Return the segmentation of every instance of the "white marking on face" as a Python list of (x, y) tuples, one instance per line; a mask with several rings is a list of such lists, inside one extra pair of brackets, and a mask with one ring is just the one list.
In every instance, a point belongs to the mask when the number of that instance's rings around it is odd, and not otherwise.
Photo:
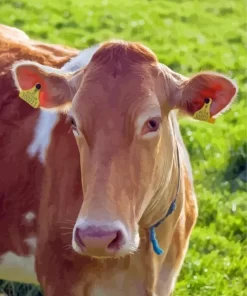
[(37, 124), (35, 128), (35, 133), (34, 138), (32, 142), (29, 146), (27, 150), (27, 152), (31, 158), (35, 157), (38, 154), (39, 159), (42, 164), (46, 163), (45, 162), (45, 156), (46, 150), (49, 144), (52, 131), (56, 123), (58, 118), (58, 114), (54, 112), (44, 111), (46, 110), (41, 110)]
[(32, 212), (27, 212), (25, 215), (25, 220), (28, 222), (32, 222), (35, 218), (35, 214)]
[(0, 257), (0, 279), (11, 281), (15, 281), (19, 282), (28, 283), (39, 284), (36, 276), (35, 267), (35, 263), (34, 254), (36, 247), (36, 237), (31, 237), (25, 240), (25, 241), (30, 247), (31, 252), (29, 256), (19, 256), (12, 252), (8, 252), (4, 254), (4, 255)]

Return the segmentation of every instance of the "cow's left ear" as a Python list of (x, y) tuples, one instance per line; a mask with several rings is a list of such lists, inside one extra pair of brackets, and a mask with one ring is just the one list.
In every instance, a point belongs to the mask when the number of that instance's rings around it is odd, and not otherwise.
[(14, 64), (12, 68), (12, 72), (15, 84), (19, 91), (19, 96), (25, 101), (35, 108), (39, 108), (61, 110), (69, 109), (73, 98), (77, 90), (77, 86), (78, 76), (81, 73), (74, 73), (64, 74), (61, 70), (54, 68), (42, 65), (38, 63), (29, 61), (21, 61)]
[(176, 93), (176, 107), (182, 111), (190, 115), (195, 118), (208, 121), (206, 112), (208, 112), (209, 118), (210, 116), (213, 121), (212, 117), (216, 117), (229, 108), (234, 100), (237, 94), (238, 89), (236, 84), (230, 79), (220, 74), (211, 72), (202, 72), (189, 79), (185, 79), (178, 85)]

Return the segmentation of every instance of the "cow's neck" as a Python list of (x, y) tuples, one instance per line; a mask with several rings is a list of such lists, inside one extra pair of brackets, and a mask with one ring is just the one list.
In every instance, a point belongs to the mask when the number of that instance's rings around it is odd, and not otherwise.
[(161, 144), (161, 149), (160, 153), (158, 157), (158, 163), (163, 165), (159, 165), (157, 171), (155, 172), (155, 176), (154, 180), (156, 181), (155, 187), (152, 198), (150, 203), (147, 207), (140, 222), (141, 228), (148, 228), (156, 223), (165, 217), (168, 211), (170, 206), (174, 199), (177, 194), (179, 179), (181, 179), (181, 175), (179, 175), (178, 162), (178, 156), (177, 149), (181, 149), (174, 133), (174, 132), (172, 123), (171, 118), (168, 118), (164, 124), (169, 127), (164, 130), (163, 138)]
[[(163, 162), (161, 181), (155, 194), (152, 199), (153, 203), (148, 208), (143, 218), (144, 221), (146, 237), (142, 239), (141, 246), (142, 254), (145, 259), (143, 262), (146, 271), (145, 274), (145, 287), (146, 291), (151, 293), (154, 291), (157, 284), (157, 280), (170, 245), (176, 224), (180, 216), (183, 204), (183, 172), (181, 166), (181, 148), (176, 138), (173, 128), (172, 119), (168, 119), (169, 127), (168, 133), (172, 136), (170, 144), (167, 145), (172, 153), (170, 156), (164, 153), (161, 161)], [(160, 255), (155, 254), (153, 247), (150, 241), (150, 227), (160, 221), (163, 221), (155, 230), (158, 243), (164, 253)], [(168, 212), (172, 203), (176, 198), (176, 209), (165, 219), (164, 219)], [(167, 131), (163, 138), (168, 140)]]

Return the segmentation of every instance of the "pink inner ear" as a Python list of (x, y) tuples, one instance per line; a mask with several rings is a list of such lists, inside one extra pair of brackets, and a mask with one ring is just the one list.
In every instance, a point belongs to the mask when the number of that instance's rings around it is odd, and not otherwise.
[(224, 89), (223, 87), (219, 88), (219, 87), (216, 88), (214, 93), (214, 97), (212, 97), (213, 103), (212, 101), (211, 110), (211, 116), (213, 116), (223, 111), (229, 104), (230, 106), (232, 102), (234, 97), (235, 97), (237, 90), (237, 88), (233, 85), (229, 85), (229, 87)]
[(237, 90), (235, 86), (228, 80), (224, 80), (226, 81), (222, 81), (221, 80), (222, 84), (217, 83), (213, 84), (212, 85), (210, 89), (208, 89), (204, 92), (202, 92), (203, 99), (208, 97), (212, 99), (212, 104), (210, 110), (210, 115), (213, 116), (219, 113), (225, 109), (228, 105), (230, 105), (235, 95)]
[[(40, 104), (40, 106), (45, 106), (46, 98), (46, 94), (44, 90), (42, 90), (44, 89), (40, 90), (39, 98)], [(44, 88), (44, 85), (43, 86)]]
[(237, 86), (229, 79), (221, 75), (217, 74), (208, 74), (202, 73), (195, 76), (187, 86), (186, 96), (191, 97), (191, 101), (187, 100), (186, 99), (187, 103), (185, 107), (188, 113), (192, 115), (203, 107), (205, 98), (212, 98), (212, 104), (210, 110), (210, 115), (213, 116), (221, 112), (230, 105), (236, 94), (237, 90)]
[(21, 88), (21, 89), (26, 90), (30, 89), (34, 87), (36, 83), (41, 83), (41, 78), (37, 72), (32, 69), (28, 69), (30, 68), (27, 66), (23, 67), (21, 66), (16, 69), (16, 73), (19, 84)]
[(17, 68), (16, 73), (19, 84), (22, 90), (28, 90), (33, 88), (37, 83), (41, 83), (41, 90), (40, 88), (39, 98), (40, 106), (45, 106), (47, 102), (47, 86), (43, 77), (34, 66), (21, 66)]

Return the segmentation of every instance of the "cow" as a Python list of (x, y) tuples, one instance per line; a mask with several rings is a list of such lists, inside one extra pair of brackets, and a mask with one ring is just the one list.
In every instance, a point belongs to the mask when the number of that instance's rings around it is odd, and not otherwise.
[[(39, 61), (39, 49), (28, 56), (23, 49), (23, 44), (19, 45), (18, 58), (14, 57), (8, 61), (13, 66), (4, 68), (3, 89), (3, 101), (13, 113), (12, 117), (4, 110), (4, 146), (1, 150), (1, 161), (4, 165), (1, 169), (1, 230), (0, 259), (4, 264), (0, 275), (8, 279), (39, 283), (47, 296), (63, 295), (106, 296), (124, 295), (169, 296), (173, 291), (187, 251), (189, 240), (197, 219), (198, 211), (189, 156), (181, 135), (176, 113), (180, 112), (192, 117), (210, 102), (208, 110), (211, 120), (229, 108), (237, 95), (237, 85), (229, 78), (216, 72), (200, 72), (189, 78), (175, 72), (160, 62), (150, 49), (139, 43), (117, 40), (111, 40), (79, 53), (72, 50), (63, 53), (66, 60), (63, 65), (49, 64), (49, 60)], [(31, 258), (30, 270), (10, 272), (8, 276), (4, 276), (4, 270), (11, 271), (7, 264), (19, 264)], [(51, 44), (50, 52), (56, 61), (57, 54), (53, 53)]]
[(38, 211), (41, 192), (41, 184), (43, 179), (44, 169), (44, 164), (42, 160), (44, 152), (48, 143), (47, 136), (55, 123), (54, 118), (47, 118), (46, 134), (41, 135), (41, 138), (35, 136), (38, 131), (37, 126), (42, 118), (46, 116), (39, 110), (35, 110), (19, 99), (18, 93), (15, 87), (11, 72), (11, 68), (14, 61), (24, 59), (34, 60), (48, 66), (60, 68), (72, 58), (78, 55), (79, 51), (75, 49), (63, 47), (63, 46), (36, 41), (31, 39), (22, 31), (18, 29), (0, 24), (0, 144), (0, 256), (0, 279), (4, 279), (22, 282), (38, 283), (34, 276), (34, 259), (32, 254), (35, 241), (37, 222), (36, 216)]

